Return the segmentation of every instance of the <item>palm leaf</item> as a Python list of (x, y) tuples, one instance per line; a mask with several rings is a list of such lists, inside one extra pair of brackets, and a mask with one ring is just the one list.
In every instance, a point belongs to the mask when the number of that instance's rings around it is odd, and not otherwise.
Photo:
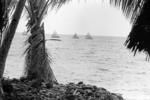
[(127, 48), (131, 49), (136, 55), (136, 52), (140, 52), (142, 51), (146, 53), (147, 54), (147, 58), (149, 58), (150, 54), (150, 44), (149, 46), (150, 40), (150, 11), (149, 13), (150, 9), (150, 1), (148, 0), (146, 1), (148, 2), (145, 2), (141, 11), (141, 12), (136, 21), (133, 25), (132, 29), (125, 43), (125, 44), (127, 47)]
[(149, 13), (150, 9), (150, 1), (148, 0), (110, 0), (110, 3), (116, 6), (122, 7), (121, 8), (123, 12), (126, 16), (126, 17), (130, 18), (130, 19), (132, 23), (132, 28), (130, 34), (129, 34), (127, 39), (125, 43), (125, 44), (129, 50), (130, 48), (133, 53), (134, 51), (134, 55), (138, 52), (142, 52), (142, 51), (146, 53), (147, 54), (147, 58), (149, 58), (150, 54), (150, 44), (149, 46), (150, 40), (150, 11)]
[(130, 18), (131, 22), (134, 23), (139, 15), (141, 11), (141, 9), (143, 6), (145, 2), (145, 0), (110, 0), (110, 4), (112, 4), (112, 5), (120, 7), (127, 18)]

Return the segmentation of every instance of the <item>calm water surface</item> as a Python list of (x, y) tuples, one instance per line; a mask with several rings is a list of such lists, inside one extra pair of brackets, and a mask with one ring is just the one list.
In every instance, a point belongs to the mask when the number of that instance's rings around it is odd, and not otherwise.
[[(115, 37), (92, 37), (95, 39), (91, 40), (88, 40), (84, 39), (84, 36), (81, 36), (80, 39), (72, 39), (72, 36), (61, 36), (61, 41), (47, 41), (46, 46), (47, 44), (48, 51), (49, 53), (52, 57), (52, 67), (56, 76), (58, 81), (62, 83), (75, 82), (83, 81), (88, 84), (91, 84), (106, 88), (107, 89), (112, 92), (121, 93), (126, 100), (150, 100), (150, 63), (145, 61), (145, 55), (141, 53), (134, 57), (133, 58), (133, 53), (126, 49), (123, 44), (124, 44), (125, 38)], [(17, 33), (17, 36), (15, 36), (15, 41), (13, 41), (13, 45), (12, 45), (6, 65), (5, 76), (10, 78), (14, 77), (18, 78), (19, 77), (23, 74), (24, 60), (23, 51), (24, 53), (25, 48), (25, 44), (22, 42), (26, 40), (26, 38), (21, 34), (23, 33)], [(47, 35), (47, 38), (50, 38), (50, 35)]]

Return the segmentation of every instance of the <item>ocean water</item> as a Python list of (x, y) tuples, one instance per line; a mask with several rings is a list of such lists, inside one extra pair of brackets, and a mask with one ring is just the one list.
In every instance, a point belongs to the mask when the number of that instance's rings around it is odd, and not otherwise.
[[(46, 44), (48, 51), (51, 56), (52, 61), (51, 66), (55, 74), (57, 79), (61, 83), (76, 82), (82, 81), (88, 84), (92, 84), (97, 86), (106, 88), (108, 90), (115, 93), (120, 93), (127, 100), (150, 100), (150, 63), (144, 60), (146, 56), (142, 53), (138, 53), (134, 58), (133, 54), (125, 48), (124, 44), (125, 38), (119, 37), (114, 37), (94, 36), (92, 40), (88, 40), (83, 37), (85, 36), (80, 36), (80, 39), (72, 39), (72, 36), (61, 35), (61, 41), (47, 41)], [(11, 78), (18, 78), (23, 75), (24, 65), (24, 56), (23, 54), (25, 50), (25, 45), (24, 41), (26, 40), (26, 36), (21, 33), (17, 33), (15, 37), (6, 63), (6, 67), (4, 75)], [(46, 35), (46, 38), (49, 39), (51, 35)]]

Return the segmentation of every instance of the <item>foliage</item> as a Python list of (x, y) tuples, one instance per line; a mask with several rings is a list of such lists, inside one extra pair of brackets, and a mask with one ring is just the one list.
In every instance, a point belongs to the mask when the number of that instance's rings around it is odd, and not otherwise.
[(144, 2), (145, 4), (145, 0), (110, 0), (110, 4), (114, 4), (112, 5), (121, 7), (122, 10), (126, 17), (130, 18), (131, 22), (134, 23), (139, 15), (141, 11), (141, 7), (142, 9)]
[(150, 36), (150, 11), (149, 13), (150, 9), (150, 1), (148, 0), (110, 0), (110, 3), (116, 5), (114, 6), (118, 6), (122, 8), (122, 10), (126, 16), (130, 18), (133, 25), (132, 26), (131, 32), (130, 33), (125, 43), (125, 44), (127, 47), (127, 48), (131, 49), (132, 53), (133, 51), (135, 56), (136, 52), (140, 52), (142, 51), (146, 53), (147, 55), (147, 60), (149, 59), (150, 53), (150, 38), (149, 40)]

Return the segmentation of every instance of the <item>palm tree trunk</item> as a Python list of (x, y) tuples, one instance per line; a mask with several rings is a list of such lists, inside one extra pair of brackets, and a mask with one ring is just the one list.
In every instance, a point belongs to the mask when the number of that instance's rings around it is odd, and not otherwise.
[[(3, 76), (5, 65), (6, 60), (9, 50), (9, 49), (11, 45), (12, 40), (16, 31), (17, 26), (21, 15), (25, 4), (26, 0), (19, 0), (18, 4), (14, 13), (13, 18), (8, 29), (5, 34), (5, 36), (2, 42), (2, 44), (0, 48), (0, 82), (1, 84), (1, 80)], [(3, 93), (4, 92), (0, 91), (0, 100), (2, 100), (2, 98), (1, 98), (3, 94)], [(0, 86), (1, 90), (0, 88), (1, 91), (2, 90), (2, 86), (1, 88)]]
[(42, 21), (44, 17), (47, 13), (48, 8), (51, 2), (49, 1), (51, 0), (38, 0), (38, 3), (37, 0), (28, 0), (28, 4), (26, 8), (28, 12), (29, 16), (28, 17), (29, 20), (27, 24), (27, 28), (28, 30), (31, 34), (29, 38), (28, 37), (28, 42), (29, 44), (27, 48), (25, 54), (26, 52), (25, 67), (25, 74), (28, 79), (34, 80), (38, 80), (38, 84), (40, 80), (43, 81), (50, 83), (51, 84), (48, 84), (52, 86), (54, 82), (58, 82), (57, 81), (52, 70), (50, 66), (50, 61), (45, 45), (45, 38), (44, 23), (42, 23)]
[(44, 24), (41, 25), (43, 26), (35, 26), (35, 28), (31, 29), (31, 36), (30, 36), (28, 41), (29, 43), (29, 45), (26, 56), (26, 67), (25, 71), (28, 79), (35, 79), (40, 81), (41, 80), (42, 80), (51, 84), (51, 87), (55, 81), (56, 83), (57, 81), (51, 68), (50, 65), (49, 57), (46, 50), (45, 43), (45, 37)]

